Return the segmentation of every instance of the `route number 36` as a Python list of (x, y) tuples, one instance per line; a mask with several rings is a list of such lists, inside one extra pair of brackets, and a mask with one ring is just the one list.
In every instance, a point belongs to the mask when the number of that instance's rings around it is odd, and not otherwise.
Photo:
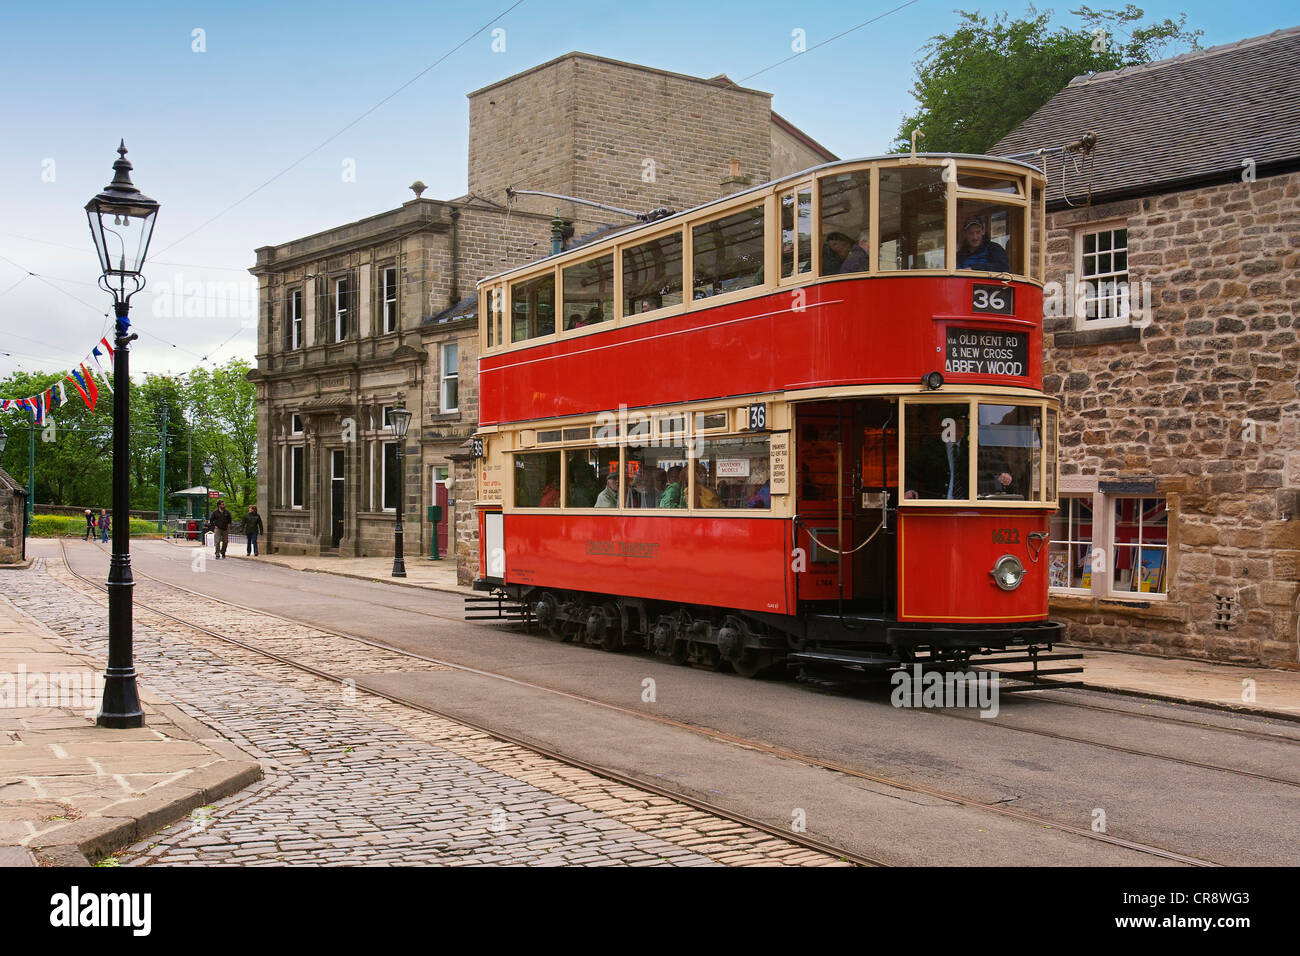
[(764, 403), (752, 404), (748, 406), (748, 430), (763, 430), (767, 428), (767, 405)]
[(1010, 287), (996, 286), (976, 285), (973, 290), (972, 301), (972, 309), (976, 312), (1010, 314), (1014, 313), (1014, 292)]

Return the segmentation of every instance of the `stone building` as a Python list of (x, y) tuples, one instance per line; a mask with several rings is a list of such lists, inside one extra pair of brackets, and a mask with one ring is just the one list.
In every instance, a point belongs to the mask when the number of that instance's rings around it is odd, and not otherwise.
[(25, 552), (25, 513), (27, 494), (26, 489), (11, 477), (7, 472), (0, 470), (0, 565), (17, 563), (23, 560)]
[(1061, 143), (1092, 129), (1099, 138), (1094, 158), (1049, 167), (1044, 388), (1061, 399), (1061, 505), (1052, 530), (1053, 617), (1068, 622), (1068, 640), (1177, 656), (1296, 665), (1300, 628), (1296, 605), (1300, 589), (1300, 400), (1298, 390), (1300, 300), (1300, 29), (1292, 29), (1143, 66), (1078, 78), (990, 151), (1004, 155)]
[[(549, 254), (555, 221), (573, 241), (627, 219), (579, 204), (535, 196), (508, 197), (507, 187), (573, 196), (636, 211), (693, 206), (746, 186), (828, 161), (835, 156), (771, 111), (770, 94), (737, 86), (725, 77), (701, 79), (574, 52), (469, 94), (468, 193), (453, 200), (425, 199), (417, 182), (414, 198), (387, 212), (286, 243), (258, 248), (252, 273), (259, 278), (258, 366), (250, 375), (258, 388), (259, 492), (267, 527), (266, 546), (274, 551), (351, 556), (391, 554), (396, 507), (405, 508), (407, 553), (429, 552), (434, 529), (426, 519), (427, 505), (456, 501), (449, 458), (477, 426), (477, 280)], [(467, 520), (457, 526), (454, 503), (440, 529), (440, 554), (451, 540), (466, 571), (477, 561), (476, 529)], [(387, 410), (399, 404), (414, 412), (399, 474)]]

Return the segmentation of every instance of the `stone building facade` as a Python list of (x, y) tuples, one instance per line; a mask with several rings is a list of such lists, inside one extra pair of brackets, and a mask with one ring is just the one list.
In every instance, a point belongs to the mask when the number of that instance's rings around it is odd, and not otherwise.
[(15, 564), (23, 560), (24, 551), (25, 509), (27, 496), (25, 488), (12, 478), (7, 472), (0, 470), (0, 564)]
[[(417, 196), (392, 210), (317, 234), (256, 250), (259, 285), (258, 367), (250, 374), (258, 389), (259, 487), (267, 529), (266, 546), (273, 551), (350, 556), (391, 554), (398, 502), (406, 519), (406, 553), (429, 553), (435, 527), (427, 521), (427, 506), (443, 502), (451, 517), (440, 530), (454, 546), (463, 577), (477, 565), (476, 528), (464, 503), (457, 508), (456, 486), (473, 487), (467, 465), (461, 483), (449, 459), (477, 426), (477, 280), (550, 254), (555, 220), (575, 239), (626, 220), (579, 204), (530, 196), (509, 199), (507, 186), (570, 195), (638, 211), (692, 206), (754, 183), (836, 158), (770, 109), (770, 94), (738, 87), (724, 77), (696, 78), (574, 52), (470, 94), (468, 193), (452, 201), (422, 198), (422, 184), (412, 184)], [(385, 411), (401, 404), (413, 413), (399, 476), (396, 449)]]
[(1007, 153), (1064, 142), (1090, 128), (1099, 135), (1091, 202), (1083, 201), (1088, 183), (1058, 170), (1048, 196), (1044, 388), (1062, 399), (1060, 509), (1053, 527), (1053, 617), (1067, 622), (1069, 641), (1176, 656), (1296, 666), (1300, 642), (1300, 401), (1296, 376), (1300, 363), (1300, 135), (1299, 131), (1300, 31), (1292, 30), (1141, 67), (1077, 80), (992, 151)]

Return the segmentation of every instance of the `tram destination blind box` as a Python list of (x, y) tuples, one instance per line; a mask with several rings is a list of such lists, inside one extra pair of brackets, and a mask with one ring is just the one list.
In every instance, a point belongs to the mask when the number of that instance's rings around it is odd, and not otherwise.
[(992, 331), (948, 327), (946, 334), (945, 372), (1023, 377), (1028, 374), (1028, 334), (1019, 332)]

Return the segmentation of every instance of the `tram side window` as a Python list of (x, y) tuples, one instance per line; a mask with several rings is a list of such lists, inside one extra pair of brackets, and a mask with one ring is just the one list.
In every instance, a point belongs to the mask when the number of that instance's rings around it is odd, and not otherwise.
[(1025, 274), (1024, 207), (961, 198), (957, 205), (958, 237), (957, 268), (1006, 273)]
[(1039, 407), (979, 403), (979, 446), (977, 466), (977, 498), (992, 500), (1042, 500), (1041, 474), (1042, 454), (1042, 417)]
[(965, 404), (912, 403), (907, 405), (905, 413), (904, 497), (908, 499), (937, 500), (969, 500), (969, 407)]
[(623, 250), (624, 316), (630, 316), (680, 304), (683, 300), (683, 243), (681, 233), (674, 233)]
[(812, 196), (811, 189), (802, 189), (782, 195), (780, 211), (781, 219), (781, 278), (791, 278), (797, 274), (811, 273), (812, 267), (812, 255), (811, 244)]
[(554, 333), (555, 329), (555, 282), (553, 274), (549, 273), (531, 280), (511, 285), (511, 304), (512, 318), (511, 341), (516, 342)]
[(821, 276), (863, 272), (869, 269), (870, 228), (870, 170), (851, 172), (821, 178), (821, 229), (822, 245), (820, 263)]
[(701, 299), (764, 284), (764, 243), (765, 213), (762, 204), (694, 227), (692, 233), (693, 299)]
[(566, 317), (564, 326), (566, 330), (593, 325), (612, 319), (614, 314), (613, 253), (563, 269), (563, 307)]
[(700, 454), (694, 464), (694, 501), (697, 508), (743, 509), (748, 508), (769, 509), (771, 505), (769, 468), (770, 452), (768, 435), (708, 439), (700, 440)]
[(687, 450), (684, 446), (636, 447), (629, 443), (627, 454), (628, 487), (625, 498), (625, 507), (639, 509), (686, 508), (688, 500), (689, 475)]
[(619, 453), (617, 448), (577, 449), (565, 452), (566, 486), (565, 499), (567, 508), (617, 507), (619, 502)]
[(884, 168), (880, 169), (879, 200), (879, 267), (881, 271), (900, 270), (945, 269), (946, 227), (946, 185), (941, 167), (913, 167), (909, 168)]
[(516, 453), (514, 457), (514, 502), (516, 508), (558, 508), (560, 504), (560, 451), (534, 453)]

